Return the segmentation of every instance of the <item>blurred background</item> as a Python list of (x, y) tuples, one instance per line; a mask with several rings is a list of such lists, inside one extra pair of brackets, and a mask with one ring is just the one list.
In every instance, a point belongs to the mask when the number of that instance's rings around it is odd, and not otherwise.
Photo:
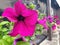
[[(13, 40), (16, 39), (7, 35), (10, 30), (12, 29), (13, 25), (14, 24), (8, 21), (6, 20), (8, 19), (4, 18), (0, 17), (0, 45), (6, 45), (10, 44), (8, 45), (13, 45)], [(32, 2), (35, 6), (34, 10), (35, 8), (35, 10), (39, 10), (40, 14), (41, 15), (46, 15), (47, 17), (47, 0), (22, 0), (22, 3), (25, 3), (26, 5), (30, 5)], [(0, 0), (0, 16), (1, 16), (5, 8), (6, 9), (8, 7), (13, 7), (13, 4), (18, 0)], [(51, 10), (51, 16), (57, 15), (60, 19), (60, 7), (57, 1), (55, 0), (51, 0), (51, 7), (50, 12)], [(46, 34), (48, 32), (44, 33), (46, 32), (43, 33)], [(42, 16), (40, 16), (40, 17), (41, 17)], [(37, 25), (37, 27), (38, 27), (38, 26)], [(40, 26), (39, 25), (39, 27), (40, 27)], [(60, 29), (59, 28), (59, 30), (60, 30)], [(39, 32), (38, 31), (38, 33), (39, 33)], [(60, 33), (60, 32), (59, 31), (59, 33)], [(40, 32), (40, 34), (41, 34), (41, 33)], [(34, 37), (33, 36), (33, 38), (34, 38)], [(3, 43), (4, 41), (4, 44)], [(53, 45), (54, 45), (54, 44), (53, 43)]]
[[(28, 4), (31, 2), (35, 4), (36, 5), (36, 9), (39, 9), (41, 13), (47, 14), (46, 13), (46, 9), (47, 5), (46, 7), (47, 1), (48, 0), (24, 0), (21, 2)], [(51, 15), (58, 15), (60, 18), (60, 14), (59, 11), (60, 13), (60, 8), (56, 0), (51, 0), (51, 8), (52, 6), (51, 11)], [(6, 8), (7, 7), (13, 6), (13, 4), (18, 0), (0, 0), (0, 9), (2, 9), (2, 10)]]

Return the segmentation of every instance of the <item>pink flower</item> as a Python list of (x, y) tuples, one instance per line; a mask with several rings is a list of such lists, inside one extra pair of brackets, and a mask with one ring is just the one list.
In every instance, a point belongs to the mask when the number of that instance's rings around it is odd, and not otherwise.
[(7, 18), (11, 21), (14, 22), (14, 26), (12, 30), (9, 34), (9, 35), (13, 36), (17, 36), (19, 34), (22, 36), (32, 36), (35, 30), (35, 26), (37, 21), (38, 15), (37, 11), (30, 9), (28, 9), (25, 5), (18, 1), (14, 4), (14, 8), (12, 8), (10, 7), (5, 9), (2, 15), (2, 16)]
[(57, 21), (58, 17), (57, 15), (56, 15), (54, 15), (54, 19), (56, 19)]
[(60, 20), (58, 20), (60, 19), (56, 20), (56, 24), (59, 25), (60, 25)]
[(52, 30), (55, 30), (56, 29), (56, 25), (54, 23), (52, 26)]
[(38, 20), (38, 23), (44, 27), (46, 29), (48, 29), (46, 17), (45, 17), (42, 19)]
[(47, 19), (51, 24), (53, 21), (53, 17), (49, 15), (48, 15)]

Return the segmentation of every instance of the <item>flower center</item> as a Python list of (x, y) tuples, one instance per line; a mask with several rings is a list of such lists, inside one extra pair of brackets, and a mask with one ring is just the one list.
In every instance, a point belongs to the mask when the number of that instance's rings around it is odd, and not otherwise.
[(24, 21), (25, 17), (24, 17), (20, 15), (17, 17), (18, 22), (19, 21)]

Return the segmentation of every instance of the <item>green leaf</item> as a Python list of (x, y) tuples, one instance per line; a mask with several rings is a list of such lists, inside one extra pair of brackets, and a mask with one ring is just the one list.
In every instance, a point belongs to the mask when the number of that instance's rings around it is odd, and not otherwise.
[(3, 35), (3, 33), (4, 32), (0, 31), (0, 39), (2, 39)]
[(2, 31), (2, 26), (0, 26), (0, 31)]
[(9, 42), (13, 41), (14, 39), (11, 37), (7, 35), (6, 35), (2, 37), (4, 38), (3, 39), (8, 41)]
[(0, 45), (4, 45), (2, 38), (0, 41)]
[(42, 19), (45, 15), (46, 14), (40, 13), (39, 14), (39, 19)]
[(17, 41), (17, 45), (30, 45), (30, 42), (19, 41), (18, 43)]
[(31, 40), (34, 40), (36, 38), (35, 35), (31, 37)]
[(37, 35), (41, 33), (40, 31), (36, 31), (36, 33)]
[(32, 3), (30, 3), (29, 8), (34, 9), (35, 7), (36, 6)]
[(2, 28), (3, 33), (4, 32), (8, 30), (7, 28)]
[(13, 44), (14, 38), (7, 35), (5, 35), (5, 37), (4, 35), (2, 39), (9, 43), (11, 45)]
[(43, 30), (43, 26), (38, 24), (37, 25), (36, 30), (38, 30), (42, 31)]
[(8, 21), (2, 21), (0, 24), (1, 25), (3, 25), (9, 23)]
[(10, 44), (6, 41), (2, 39), (0, 41), (0, 45), (7, 45)]
[(4, 17), (0, 16), (0, 20), (1, 19)]
[(30, 37), (28, 35), (26, 38), (27, 41), (30, 41)]
[(4, 45), (9, 45), (7, 44), (11, 45), (10, 44), (8, 41), (4, 40), (3, 41)]

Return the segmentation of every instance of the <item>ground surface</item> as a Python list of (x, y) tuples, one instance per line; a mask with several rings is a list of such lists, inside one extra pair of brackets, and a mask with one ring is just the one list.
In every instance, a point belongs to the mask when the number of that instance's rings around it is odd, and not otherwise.
[(60, 44), (60, 30), (59, 32), (60, 29), (58, 29), (58, 31), (57, 32), (52, 34), (52, 41), (48, 41), (46, 38), (40, 45), (60, 45), (59, 42)]

